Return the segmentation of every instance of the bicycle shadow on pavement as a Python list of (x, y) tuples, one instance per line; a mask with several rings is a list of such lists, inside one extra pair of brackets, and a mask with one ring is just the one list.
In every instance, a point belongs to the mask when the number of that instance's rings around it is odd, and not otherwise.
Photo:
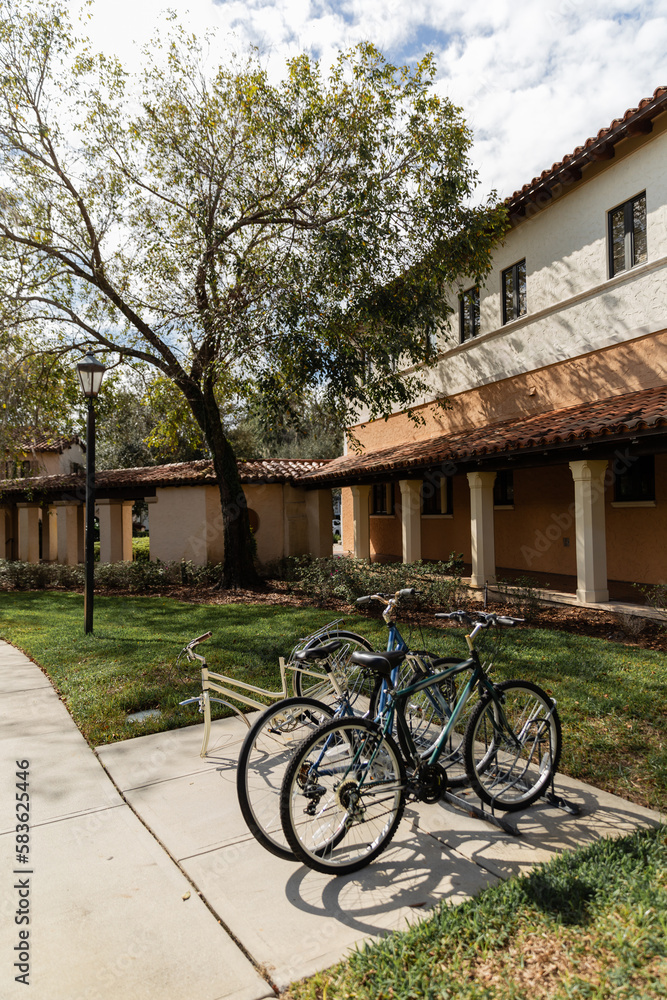
[[(579, 809), (579, 815), (575, 815), (542, 799), (526, 809), (512, 813), (498, 813), (518, 830), (518, 836), (513, 836), (487, 822), (445, 802), (420, 807), (419, 829), (501, 878), (508, 878), (525, 872), (562, 851), (573, 850), (602, 838), (624, 836), (641, 827), (656, 826), (662, 821), (660, 815), (643, 807), (559, 774), (556, 784), (556, 792)], [(469, 792), (468, 797), (472, 804), (479, 805), (479, 800)]]

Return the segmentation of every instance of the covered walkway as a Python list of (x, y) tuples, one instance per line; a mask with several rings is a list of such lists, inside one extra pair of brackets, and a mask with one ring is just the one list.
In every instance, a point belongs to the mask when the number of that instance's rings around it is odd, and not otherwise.
[(348, 454), (305, 476), (304, 481), (345, 487), (343, 546), (363, 559), (400, 559), (407, 563), (423, 559), (446, 559), (451, 552), (462, 553), (471, 567), (471, 586), (479, 587), (496, 582), (498, 565), (523, 573), (574, 578), (577, 601), (586, 605), (609, 601), (609, 578), (621, 582), (657, 583), (665, 579), (664, 553), (667, 549), (667, 386), (661, 386), (602, 400), (528, 416), (358, 454)]

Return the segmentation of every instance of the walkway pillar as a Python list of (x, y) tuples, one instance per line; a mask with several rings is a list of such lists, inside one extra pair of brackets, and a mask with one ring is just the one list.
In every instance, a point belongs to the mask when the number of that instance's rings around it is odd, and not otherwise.
[(485, 583), (494, 583), (496, 578), (493, 496), (493, 487), (496, 476), (496, 471), (476, 471), (467, 474), (471, 495), (471, 532), (472, 572), (470, 583), (472, 587), (483, 587)]
[(13, 556), (13, 547), (14, 539), (13, 520), (14, 508), (10, 506), (0, 506), (0, 559), (4, 559), (11, 560)]
[(421, 560), (421, 488), (422, 482), (421, 480), (399, 480), (401, 495), (402, 557), (403, 563), (411, 563)]
[(133, 502), (104, 499), (96, 501), (96, 511), (99, 519), (100, 541), (100, 563), (112, 563), (132, 560), (132, 514)]
[(607, 572), (605, 512), (605, 476), (608, 464), (606, 460), (582, 460), (569, 463), (574, 482), (575, 490), (576, 555), (577, 559), (577, 599), (582, 603), (603, 603), (609, 600)]
[(370, 525), (369, 508), (371, 485), (358, 485), (351, 487), (353, 502), (353, 528), (354, 546), (353, 555), (357, 558), (370, 560)]
[(84, 510), (83, 505), (66, 501), (58, 501), (55, 505), (57, 513), (58, 563), (70, 565), (75, 565), (83, 561), (84, 539)]
[(39, 562), (39, 505), (35, 503), (18, 503), (18, 561), (33, 563)]
[(333, 536), (332, 521), (333, 517), (332, 496), (330, 489), (306, 490), (306, 512), (308, 532), (308, 551), (315, 558), (331, 557), (333, 551)]
[(42, 506), (42, 561), (55, 562), (58, 556), (57, 525), (57, 511), (52, 505)]

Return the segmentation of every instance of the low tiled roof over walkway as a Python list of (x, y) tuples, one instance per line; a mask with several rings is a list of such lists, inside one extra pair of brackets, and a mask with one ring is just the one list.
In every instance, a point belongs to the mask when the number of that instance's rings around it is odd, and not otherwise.
[[(152, 496), (158, 487), (204, 485), (213, 485), (217, 482), (211, 459), (174, 464), (126, 469), (96, 471), (95, 477), (97, 498), (123, 493), (127, 496)], [(322, 469), (331, 460), (274, 459), (276, 460), (239, 461), (239, 473), (242, 484), (286, 483), (299, 482), (305, 474)], [(84, 474), (66, 474), (0, 481), (0, 498), (13, 501), (22, 498), (29, 492), (36, 499), (56, 499), (74, 495), (84, 490), (85, 478)]]
[(419, 441), (399, 444), (386, 449), (360, 454), (349, 454), (305, 475), (304, 480), (325, 484), (345, 484), (377, 476), (382, 473), (426, 469), (445, 462), (467, 464), (489, 457), (528, 456), (536, 452), (561, 451), (588, 444), (604, 444), (658, 434), (664, 435), (667, 428), (667, 385), (637, 392), (532, 415)]

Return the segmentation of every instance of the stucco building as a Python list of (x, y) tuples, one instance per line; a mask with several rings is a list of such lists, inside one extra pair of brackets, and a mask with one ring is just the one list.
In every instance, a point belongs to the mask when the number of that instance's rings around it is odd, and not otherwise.
[[(224, 560), (223, 529), (219, 492), (210, 460), (141, 468), (99, 471), (96, 475), (96, 514), (99, 520), (101, 562), (114, 562), (132, 559), (132, 508), (137, 499), (147, 502), (149, 510), (150, 558), (165, 562), (185, 560), (200, 565)], [(268, 460), (238, 463), (244, 496), (238, 501), (247, 505), (261, 565), (285, 556), (311, 553), (316, 556), (332, 555), (332, 511), (331, 488), (301, 487), (301, 476), (326, 466), (326, 460)], [(66, 473), (0, 482), (0, 557), (30, 562), (41, 560), (72, 564), (83, 562), (85, 478), (81, 473)]]
[[(343, 543), (346, 550), (373, 560), (439, 559), (462, 552), (475, 585), (524, 574), (560, 589), (575, 591), (583, 603), (629, 596), (632, 584), (667, 581), (667, 137), (667, 88), (660, 88), (507, 199), (512, 227), (494, 258), (493, 269), (481, 289), (465, 279), (448, 293), (452, 319), (440, 329), (438, 362), (430, 375), (432, 393), (420, 403), (421, 426), (399, 411), (385, 421), (362, 423), (353, 430), (364, 452), (349, 453), (303, 478), (306, 483), (343, 486)], [(444, 410), (432, 404), (445, 396), (450, 405)]]

